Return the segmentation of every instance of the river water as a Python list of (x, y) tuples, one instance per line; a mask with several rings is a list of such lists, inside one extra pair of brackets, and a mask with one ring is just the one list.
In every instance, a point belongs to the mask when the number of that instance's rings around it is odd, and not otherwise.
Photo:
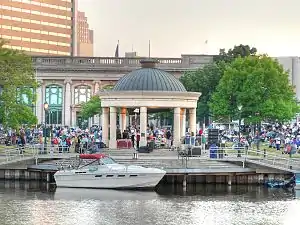
[(0, 225), (105, 225), (211, 225), (283, 225), (300, 224), (296, 214), (300, 212), (300, 200), (295, 197), (296, 193), (290, 190), (274, 189), (267, 189), (259, 186), (234, 186), (230, 187), (222, 185), (205, 185), (189, 186), (185, 193), (180, 186), (160, 186), (156, 192), (124, 191), (56, 188), (54, 185), (33, 182), (25, 183), (0, 181)]

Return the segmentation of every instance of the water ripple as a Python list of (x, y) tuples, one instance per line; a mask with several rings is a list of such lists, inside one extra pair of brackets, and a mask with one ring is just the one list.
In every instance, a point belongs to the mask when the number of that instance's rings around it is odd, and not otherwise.
[(98, 225), (115, 225), (119, 224), (126, 225), (284, 225), (295, 224), (295, 216), (300, 208), (300, 201), (294, 198), (293, 193), (289, 191), (277, 190), (267, 190), (260, 187), (248, 188), (232, 188), (229, 192), (225, 187), (214, 196), (212, 193), (203, 192), (203, 187), (197, 192), (181, 194), (173, 190), (169, 190), (167, 195), (160, 193), (150, 192), (132, 192), (93, 190), (76, 190), (72, 189), (58, 190), (55, 192), (41, 190), (40, 188), (4, 187), (0, 185), (0, 225)]

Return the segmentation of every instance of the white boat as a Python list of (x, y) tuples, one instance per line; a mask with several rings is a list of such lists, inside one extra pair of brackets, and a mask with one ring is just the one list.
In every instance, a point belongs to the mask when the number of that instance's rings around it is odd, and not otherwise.
[[(81, 154), (79, 157), (79, 165), (76, 169), (64, 170), (57, 171), (54, 175), (57, 187), (87, 188), (119, 189), (136, 189), (145, 188), (150, 189), (155, 187), (165, 175), (166, 171), (160, 169), (154, 168), (146, 168), (141, 166), (129, 165), (122, 165), (117, 163), (111, 158), (103, 154)], [(88, 164), (82, 165), (83, 160), (92, 160)]]

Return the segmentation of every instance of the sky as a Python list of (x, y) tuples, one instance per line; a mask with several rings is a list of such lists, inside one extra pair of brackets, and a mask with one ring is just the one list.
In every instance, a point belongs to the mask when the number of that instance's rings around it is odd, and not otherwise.
[(300, 15), (300, 0), (79, 0), (79, 10), (84, 11), (87, 15), (90, 26), (94, 31), (94, 56), (114, 56), (118, 39), (120, 44), (120, 56), (124, 56), (124, 52), (136, 51), (139, 56), (148, 56), (149, 40), (151, 44), (150, 51), (152, 57), (179, 57), (183, 54), (217, 54), (220, 48), (228, 49), (240, 44), (247, 44), (258, 49), (258, 53), (266, 53), (271, 56), (300, 56), (300, 31), (299, 27)]

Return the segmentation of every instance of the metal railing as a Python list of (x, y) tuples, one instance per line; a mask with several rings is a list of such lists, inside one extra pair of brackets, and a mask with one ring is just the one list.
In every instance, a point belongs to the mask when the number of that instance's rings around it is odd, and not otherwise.
[[(264, 166), (268, 166), (272, 168), (292, 172), (300, 171), (300, 159), (296, 158), (294, 158), (290, 155), (284, 155), (276, 154), (268, 152), (265, 150), (261, 151), (253, 150), (248, 150), (248, 154), (246, 155), (245, 161), (251, 162), (257, 164)], [(252, 153), (252, 155), (256, 154), (258, 156), (255, 158), (251, 158), (251, 154), (250, 156), (249, 153)]]
[(294, 158), (290, 155), (280, 154), (271, 153), (266, 150), (258, 150), (248, 149), (244, 147), (226, 147), (222, 148), (217, 148), (213, 151), (209, 151), (208, 154), (209, 158), (214, 159), (220, 160), (235, 161), (239, 161), (243, 162), (243, 167), (245, 162), (249, 162), (254, 164), (291, 172), (300, 171), (300, 158)]
[(38, 144), (34, 145), (31, 145), (29, 148), (29, 152), (30, 152), (32, 156), (36, 156), (47, 155), (51, 156), (60, 155), (64, 155), (72, 153), (76, 153), (75, 152), (73, 147), (62, 147), (55, 145), (51, 145)]
[[(243, 162), (244, 166), (246, 162), (255, 164), (276, 169), (292, 172), (300, 171), (300, 158), (296, 158), (289, 155), (274, 154), (265, 150), (258, 150), (248, 149), (244, 147), (219, 147), (212, 150), (214, 151), (201, 149), (201, 154), (193, 155), (193, 148), (179, 149), (178, 152), (178, 160), (181, 156), (182, 162), (189, 160), (189, 157), (195, 157), (208, 158), (212, 160), (237, 161)], [(24, 147), (12, 148), (5, 150), (6, 160), (7, 162), (20, 159), (25, 157), (42, 158), (60, 157), (64, 158), (71, 157), (78, 154), (75, 151), (74, 146), (69, 148), (50, 145), (45, 146), (42, 144), (35, 145), (28, 145)], [(87, 153), (87, 151), (83, 151), (82, 153)]]
[(237, 161), (242, 162), (244, 168), (246, 162), (252, 163), (254, 164), (281, 170), (292, 172), (300, 171), (300, 157), (299, 159), (292, 156), (291, 155), (271, 153), (266, 150), (259, 150), (249, 149), (245, 147), (240, 147), (236, 146), (230, 147), (216, 147), (208, 150), (204, 150), (203, 147), (199, 152), (199, 146), (196, 154), (194, 154), (194, 146), (185, 146), (184, 148), (178, 149), (178, 159), (181, 158), (182, 162), (189, 160), (189, 157), (197, 157), (208, 158), (212, 160)]
[(23, 147), (17, 147), (19, 148), (15, 148), (5, 149), (5, 156), (6, 162), (8, 162), (24, 158), (24, 154), (25, 148)]

